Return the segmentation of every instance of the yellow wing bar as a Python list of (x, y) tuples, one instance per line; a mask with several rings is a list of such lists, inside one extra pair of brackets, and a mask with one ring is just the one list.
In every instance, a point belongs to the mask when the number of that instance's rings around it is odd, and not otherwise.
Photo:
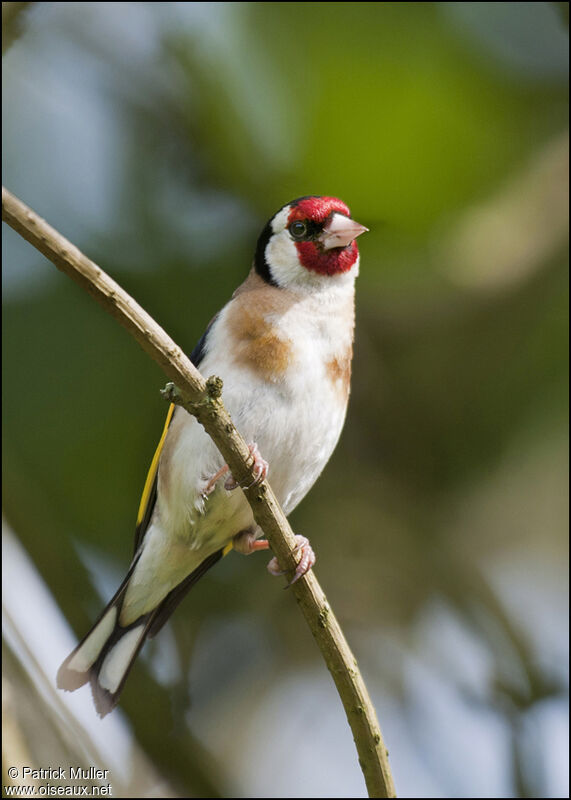
[[(149, 502), (152, 492), (158, 469), (159, 460), (167, 433), (175, 409), (175, 405), (173, 402), (169, 407), (162, 434), (152, 460), (146, 479), (138, 511), (137, 520), (138, 527), (143, 521), (147, 512)], [(226, 556), (233, 548), (232, 540), (223, 548), (222, 555)]]
[(137, 525), (140, 525), (145, 516), (152, 491), (158, 468), (159, 459), (173, 414), (176, 405), (172, 402), (169, 407), (165, 423), (162, 434), (152, 460), (146, 479), (138, 511), (137, 520)]

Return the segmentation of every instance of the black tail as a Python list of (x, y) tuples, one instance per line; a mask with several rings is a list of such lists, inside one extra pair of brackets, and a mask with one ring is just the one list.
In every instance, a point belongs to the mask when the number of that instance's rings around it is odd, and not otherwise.
[(207, 558), (189, 575), (165, 597), (157, 607), (126, 626), (120, 624), (119, 620), (125, 593), (138, 558), (134, 560), (124, 581), (93, 627), (61, 665), (57, 675), (57, 687), (70, 692), (90, 681), (94, 703), (98, 714), (102, 717), (109, 713), (117, 704), (127, 677), (136, 657), (148, 636), (155, 636), (190, 589), (223, 555), (222, 549)]

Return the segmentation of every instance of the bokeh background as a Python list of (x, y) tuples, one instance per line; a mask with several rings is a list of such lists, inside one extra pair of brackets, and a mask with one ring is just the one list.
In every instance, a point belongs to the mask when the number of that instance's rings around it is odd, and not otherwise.
[[(248, 270), (256, 238), (268, 216), (293, 197), (311, 193), (341, 196), (371, 232), (362, 237), (354, 373), (348, 418), (340, 445), (317, 485), (291, 518), (294, 530), (310, 536), (319, 558), (316, 572), (359, 660), (378, 712), (400, 797), (568, 797), (567, 483), (568, 7), (566, 3), (129, 3), (3, 3), (3, 183), (116, 278), (188, 352)], [(266, 556), (229, 556), (193, 590), (160, 636), (146, 647), (129, 679), (119, 710), (102, 722), (94, 715), (88, 689), (64, 696), (53, 687), (57, 666), (111, 595), (129, 563), (139, 494), (167, 410), (158, 393), (166, 379), (116, 323), (27, 244), (3, 226), (5, 766), (96, 766), (108, 770), (114, 796), (364, 797), (365, 789), (347, 723), (327, 671), (290, 594), (265, 573)]]

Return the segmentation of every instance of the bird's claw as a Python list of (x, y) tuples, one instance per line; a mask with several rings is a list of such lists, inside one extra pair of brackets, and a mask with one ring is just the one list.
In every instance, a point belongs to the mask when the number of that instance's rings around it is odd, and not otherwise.
[[(258, 446), (255, 442), (249, 445), (249, 450), (253, 460), (252, 466), (254, 474), (254, 481), (247, 486), (242, 488), (248, 489), (258, 485), (264, 481), (267, 476), (269, 468), (268, 462), (263, 459), (259, 450)], [(225, 481), (224, 488), (229, 491), (233, 490), (239, 487), (240, 485), (232, 475)]]
[[(297, 564), (293, 578), (286, 587), (287, 588), (297, 581), (313, 567), (316, 561), (316, 557), (308, 539), (300, 535), (296, 535), (296, 545), (294, 552), (300, 551), (301, 554)], [(273, 557), (267, 566), (268, 571), (274, 576), (280, 576), (285, 574), (288, 570), (281, 570), (277, 558)]]
[[(263, 482), (267, 476), (269, 468), (268, 462), (263, 459), (256, 442), (248, 446), (253, 459), (254, 480), (249, 486), (241, 488), (249, 489)], [(206, 500), (216, 487), (217, 482), (225, 475), (229, 472), (228, 464), (224, 464), (207, 482), (201, 493), (202, 499)], [(234, 477), (230, 474), (223, 485), (226, 490), (231, 491), (239, 487), (239, 483), (235, 481)]]

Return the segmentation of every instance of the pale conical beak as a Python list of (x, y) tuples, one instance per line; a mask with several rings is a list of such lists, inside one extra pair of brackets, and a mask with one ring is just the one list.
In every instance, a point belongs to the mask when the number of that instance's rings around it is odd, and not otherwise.
[(334, 213), (331, 218), (326, 224), (322, 232), (318, 238), (324, 250), (328, 250), (334, 248), (347, 247), (358, 236), (368, 231), (368, 228), (339, 213)]

